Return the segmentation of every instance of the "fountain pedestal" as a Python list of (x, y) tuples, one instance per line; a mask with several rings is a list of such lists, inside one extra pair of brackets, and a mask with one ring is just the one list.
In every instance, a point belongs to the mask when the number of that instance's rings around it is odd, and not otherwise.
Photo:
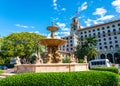
[(17, 73), (32, 72), (67, 72), (80, 71), (84, 71), (88, 70), (88, 64), (86, 63), (54, 63), (50, 64), (29, 64), (15, 65), (15, 72)]

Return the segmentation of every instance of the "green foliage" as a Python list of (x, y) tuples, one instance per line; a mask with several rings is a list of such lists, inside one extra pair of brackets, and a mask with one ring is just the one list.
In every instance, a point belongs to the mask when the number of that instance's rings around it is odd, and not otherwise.
[(40, 38), (41, 39), (46, 37), (39, 34), (26, 32), (22, 32), (20, 33), (13, 33), (5, 37), (1, 38), (1, 40), (2, 40), (0, 44), (1, 44), (1, 48), (0, 46), (1, 49), (0, 56), (2, 56), (2, 58), (9, 57), (17, 57), (15, 56), (23, 57), (27, 59), (34, 53), (40, 53), (38, 52), (42, 53), (43, 49), (43, 45), (42, 47), (39, 43)]
[(83, 63), (84, 61), (84, 59), (80, 59), (79, 58), (78, 63)]
[(118, 86), (118, 75), (114, 73), (109, 72), (105, 72), (101, 71), (103, 72), (89, 71), (85, 71), (87, 72), (68, 72), (64, 73), (66, 72), (60, 73), (29, 73), (21, 74), (10, 76), (1, 80), (0, 81), (0, 86)]
[(70, 63), (70, 58), (65, 58), (64, 60), (63, 58), (63, 63)]
[(112, 67), (93, 67), (89, 70), (93, 70), (102, 71), (109, 71), (115, 73), (119, 74), (117, 73), (119, 72), (118, 68)]
[(84, 56), (87, 56), (88, 58), (87, 57), (88, 61), (92, 59), (93, 57), (97, 56), (98, 52), (95, 48), (94, 45), (95, 43), (96, 45), (97, 41), (94, 37), (88, 37), (90, 38), (86, 38), (85, 43), (81, 45), (77, 45), (75, 54), (77, 58), (78, 57), (80, 59), (84, 59)]
[(0, 70), (0, 74), (4, 73), (4, 71), (2, 70)]

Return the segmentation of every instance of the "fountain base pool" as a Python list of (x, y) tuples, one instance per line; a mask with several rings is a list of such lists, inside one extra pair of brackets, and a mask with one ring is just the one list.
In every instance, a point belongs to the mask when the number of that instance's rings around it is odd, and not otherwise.
[(15, 73), (19, 73), (32, 72), (66, 72), (81, 71), (87, 71), (88, 69), (88, 64), (86, 63), (53, 63), (49, 64), (29, 64), (15, 65)]

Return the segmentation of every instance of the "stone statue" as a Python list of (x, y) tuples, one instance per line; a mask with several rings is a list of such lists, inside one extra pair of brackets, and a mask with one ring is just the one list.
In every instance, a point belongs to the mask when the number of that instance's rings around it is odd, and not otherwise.
[(87, 56), (84, 56), (84, 61), (82, 62), (87, 63)]
[(17, 56), (16, 59), (16, 64), (20, 65), (21, 63), (19, 56)]
[(52, 57), (53, 59), (52, 53), (51, 55), (50, 53), (46, 55), (45, 58), (45, 62), (47, 63), (51, 63), (52, 61)]
[(40, 56), (40, 54), (38, 54), (37, 56), (36, 54), (36, 59), (35, 63), (38, 64), (43, 63), (43, 61)]
[(76, 63), (76, 59), (74, 57), (70, 57), (70, 63)]

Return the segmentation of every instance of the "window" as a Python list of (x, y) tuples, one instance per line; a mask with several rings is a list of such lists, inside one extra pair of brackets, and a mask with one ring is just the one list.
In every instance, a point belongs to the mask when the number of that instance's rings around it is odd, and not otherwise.
[(108, 34), (109, 33), (112, 31), (108, 30)]
[(81, 38), (81, 41), (83, 41), (83, 38)]
[(105, 49), (107, 49), (107, 46), (104, 46)]
[(116, 35), (114, 38), (115, 39), (117, 39)]
[(72, 39), (72, 37), (69, 38)]
[(95, 32), (95, 29), (93, 29), (93, 32)]
[(83, 33), (88, 33), (86, 31)]
[(101, 43), (98, 44), (101, 45)]
[(103, 35), (105, 32), (106, 31), (103, 31)]
[(97, 33), (100, 34), (100, 32)]
[(69, 45), (66, 46), (69, 47)]
[(114, 35), (116, 35), (116, 32), (113, 32)]
[(117, 29), (113, 29), (114, 33), (116, 30)]
[(93, 33), (94, 36), (97, 34)]
[(73, 46), (73, 44), (70, 45)]
[(108, 35), (109, 36), (111, 36), (110, 32)]
[(98, 39), (99, 38), (102, 36), (98, 35)]
[(91, 36), (91, 34), (88, 35)]
[(102, 49), (102, 47), (99, 47), (99, 49)]
[(73, 48), (70, 49), (73, 50)]
[(105, 34), (102, 36), (105, 37)]
[(91, 32), (89, 29), (89, 34)]
[(108, 43), (104, 42), (105, 45)]
[(102, 31), (103, 30), (106, 28), (102, 27)]
[(109, 44), (112, 44), (112, 41), (110, 41)]
[(80, 37), (83, 38), (83, 36)]
[(106, 41), (106, 38), (102, 39), (105, 41)]
[(118, 43), (118, 41), (115, 41), (115, 43)]
[(97, 31), (101, 30), (99, 29), (98, 27)]
[(110, 45), (110, 49), (114, 48), (112, 47), (114, 46)]
[(109, 40), (111, 40), (111, 37), (109, 37)]
[(97, 40), (100, 42), (101, 40), (102, 39)]
[(69, 41), (72, 42), (72, 40)]
[(118, 23), (118, 26), (120, 26), (120, 23)]
[(107, 28), (110, 28), (110, 26), (107, 26)]
[(112, 25), (112, 27), (115, 27), (115, 25)]
[(83, 34), (82, 31), (81, 34)]
[(84, 36), (87, 37), (87, 35)]
[(116, 46), (115, 44), (115, 48), (119, 48), (119, 47), (118, 43)]

